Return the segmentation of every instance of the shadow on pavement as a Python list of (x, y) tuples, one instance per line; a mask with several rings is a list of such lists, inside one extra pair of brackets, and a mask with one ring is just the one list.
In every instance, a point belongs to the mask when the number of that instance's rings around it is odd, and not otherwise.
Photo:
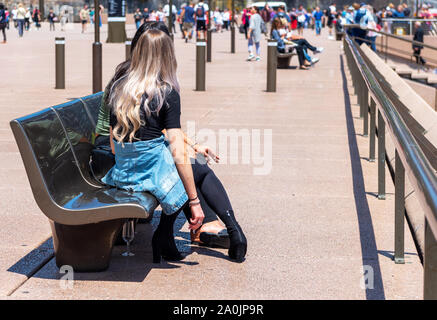
[[(100, 272), (74, 272), (74, 280), (91, 281), (143, 282), (152, 269), (170, 269), (179, 268), (184, 265), (189, 266), (198, 265), (197, 261), (186, 261), (168, 262), (164, 260), (159, 264), (152, 263), (151, 237), (159, 222), (160, 216), (160, 211), (156, 210), (151, 223), (145, 224), (137, 224), (135, 239), (131, 247), (135, 255), (131, 257), (125, 257), (121, 255), (127, 248), (123, 245), (114, 246), (109, 267), (107, 270)], [(56, 266), (52, 238), (50, 237), (39, 246), (33, 250), (10, 267), (7, 271), (24, 275), (29, 278), (31, 277), (39, 279), (61, 279), (65, 274)], [(191, 242), (189, 233), (181, 230), (186, 221), (185, 217), (181, 212), (174, 225), (177, 249), (186, 257), (194, 252), (201, 255), (205, 255), (229, 260), (228, 256), (219, 251), (205, 247), (191, 246)]]
[(373, 270), (374, 280), (374, 289), (366, 288), (366, 298), (369, 300), (378, 300), (385, 299), (385, 295), (375, 237), (371, 216), (367, 201), (359, 152), (356, 139), (356, 135), (351, 108), (351, 105), (345, 72), (344, 59), (342, 55), (339, 56), (342, 75), (345, 107), (345, 112), (348, 134), (349, 149), (352, 169), (354, 196), (358, 220), (361, 245), (363, 267), (366, 266), (371, 266)]

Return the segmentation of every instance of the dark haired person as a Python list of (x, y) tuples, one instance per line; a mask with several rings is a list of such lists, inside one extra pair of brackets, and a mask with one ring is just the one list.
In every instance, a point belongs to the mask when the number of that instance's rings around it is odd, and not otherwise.
[(279, 18), (275, 18), (272, 23), (271, 34), (271, 38), (277, 41), (277, 49), (279, 53), (286, 53), (287, 51), (291, 52), (294, 48), (298, 56), (299, 63), (300, 69), (308, 70), (311, 63), (306, 60), (304, 52), (302, 46), (296, 44), (292, 44), (287, 50), (285, 42), (283, 38), (280, 34), (279, 30), (284, 27), (281, 20)]
[[(421, 51), (424, 47), (420, 44), (415, 43), (412, 45), (413, 51), (413, 55), (414, 55), (416, 59), (416, 63), (422, 65), (422, 66), (426, 64), (425, 58), (421, 57)], [(415, 30), (413, 40), (423, 44), (424, 41), (424, 31), (422, 27), (422, 24), (418, 21), (416, 22), (415, 23)]]
[(7, 20), (6, 11), (4, 6), (1, 2), (0, 4), (0, 29), (3, 35), (3, 39), (2, 43), (5, 44), (7, 40), (6, 35)]
[(49, 15), (48, 13), (47, 18), (49, 22), (50, 27), (50, 31), (55, 31), (55, 20), (56, 16), (53, 11), (53, 9), (50, 9), (49, 11)]

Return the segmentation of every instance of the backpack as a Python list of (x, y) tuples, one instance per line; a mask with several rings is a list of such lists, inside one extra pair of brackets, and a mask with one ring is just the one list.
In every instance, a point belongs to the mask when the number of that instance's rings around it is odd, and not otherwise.
[(204, 6), (202, 5), (201, 5), (197, 7), (196, 12), (196, 16), (200, 18), (203, 18), (205, 14)]

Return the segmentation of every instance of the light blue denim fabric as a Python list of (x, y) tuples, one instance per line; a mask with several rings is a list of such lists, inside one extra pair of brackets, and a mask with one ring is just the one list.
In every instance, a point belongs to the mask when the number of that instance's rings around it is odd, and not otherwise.
[(115, 149), (115, 164), (102, 179), (105, 184), (129, 191), (140, 192), (149, 192), (157, 198), (160, 203), (164, 213), (168, 214), (172, 214), (179, 210), (187, 202), (188, 198), (183, 185), (176, 168), (174, 161), (163, 136), (155, 139), (122, 144), (114, 141)]

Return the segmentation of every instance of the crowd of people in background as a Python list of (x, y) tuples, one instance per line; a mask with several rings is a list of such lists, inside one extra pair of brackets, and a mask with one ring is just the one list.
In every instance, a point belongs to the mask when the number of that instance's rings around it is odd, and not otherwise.
[[(249, 61), (261, 61), (260, 44), (263, 35), (278, 40), (278, 51), (283, 52), (291, 50), (297, 52), (301, 69), (306, 69), (319, 60), (309, 55), (308, 51), (318, 52), (317, 48), (309, 44), (303, 36), (304, 29), (314, 29), (317, 36), (321, 36), (323, 28), (328, 27), (328, 38), (333, 40), (335, 33), (347, 31), (360, 44), (365, 42), (376, 52), (376, 39), (379, 34), (371, 30), (391, 33), (394, 19), (416, 18), (423, 19), (429, 19), (436, 18), (437, 12), (425, 4), (414, 14), (412, 9), (405, 3), (396, 6), (391, 3), (384, 7), (377, 9), (365, 3), (356, 3), (338, 8), (334, 2), (323, 10), (318, 6), (310, 8), (304, 8), (302, 4), (296, 8), (292, 7), (288, 10), (283, 6), (273, 8), (267, 3), (263, 8), (252, 6), (234, 12), (235, 20), (239, 25), (240, 32), (244, 34), (248, 41)], [(206, 39), (208, 25), (212, 32), (222, 32), (228, 30), (234, 15), (229, 8), (217, 8), (210, 10), (208, 4), (200, 0), (196, 3), (190, 2), (182, 4), (179, 10), (174, 4), (170, 10), (168, 3), (155, 9), (143, 8), (137, 8), (133, 16), (137, 29), (146, 21), (162, 21), (168, 25), (170, 18), (173, 23), (171, 32), (176, 34), (178, 24), (181, 38), (188, 42), (195, 38), (201, 38)], [(70, 16), (69, 10), (61, 11), (57, 17), (52, 8), (44, 18), (37, 7), (25, 8), (21, 2), (10, 11), (0, 3), (0, 30), (3, 36), (2, 43), (6, 43), (6, 32), (10, 27), (11, 22), (18, 31), (19, 37), (23, 37), (24, 31), (32, 30), (32, 24), (37, 31), (41, 26), (41, 21), (46, 19), (49, 23), (51, 31), (55, 31), (55, 22), (60, 21), (61, 31), (65, 31), (65, 27)], [(94, 8), (90, 8), (85, 4), (79, 13), (79, 18), (82, 25), (82, 33), (87, 32), (87, 23), (94, 23)], [(423, 42), (424, 31), (420, 23), (414, 23), (414, 38)], [(417, 61), (424, 64), (424, 60), (420, 56), (421, 47), (416, 44), (413, 48)], [(351, 24), (360, 25), (360, 28), (348, 28), (344, 31), (344, 26)], [(103, 24), (100, 18), (99, 25)]]

